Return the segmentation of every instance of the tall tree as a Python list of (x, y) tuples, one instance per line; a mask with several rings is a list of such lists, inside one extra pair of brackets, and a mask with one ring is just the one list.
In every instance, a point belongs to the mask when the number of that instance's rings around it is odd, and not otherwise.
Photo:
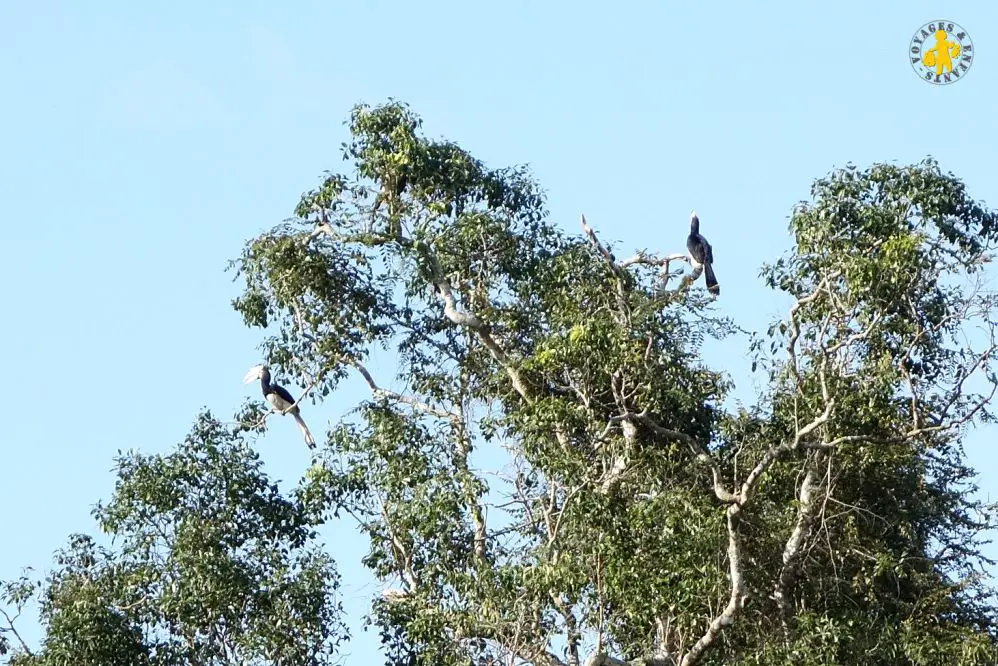
[[(960, 181), (933, 162), (840, 169), (819, 181), (790, 219), (794, 250), (762, 271), (765, 281), (794, 300), (788, 315), (752, 344), (768, 383), (753, 410), (730, 414), (721, 408), (731, 382), (697, 355), (702, 340), (735, 330), (687, 276), (671, 287), (681, 255), (617, 257), (583, 219), (581, 236), (560, 229), (548, 220), (541, 192), (524, 168), (490, 169), (458, 146), (420, 135), (420, 119), (401, 103), (355, 107), (344, 152), (353, 174), (329, 174), (302, 198), (293, 219), (249, 242), (236, 266), (247, 287), (234, 304), (248, 325), (263, 327), (265, 360), (321, 401), (351, 372), (371, 389), (352, 417), (337, 426), (290, 499), (266, 480), (242, 430), (263, 430), (266, 416), (249, 408), (235, 430), (204, 414), (174, 455), (122, 457), (115, 497), (95, 511), (114, 548), (75, 536), (41, 589), (46, 637), (37, 651), (19, 639), (11, 619), (40, 585), (26, 578), (0, 587), (0, 654), (13, 650), (15, 664), (329, 664), (342, 637), (333, 563), (312, 545), (315, 525), (336, 515), (357, 522), (371, 543), (363, 564), (398, 587), (372, 606), (390, 664), (528, 663), (545, 666), (744, 664), (989, 664), (997, 660), (994, 600), (982, 578), (981, 544), (991, 509), (971, 499), (973, 476), (959, 447), (966, 428), (992, 421), (995, 301), (980, 275), (994, 245), (998, 216), (969, 197)], [(378, 346), (395, 353), (395, 383), (367, 367)]]
[[(261, 470), (261, 462), (238, 428), (227, 427), (205, 412), (199, 416), (191, 433), (175, 452), (165, 455), (124, 454), (117, 462), (117, 485), (110, 501), (95, 508), (95, 516), (113, 544), (107, 548), (86, 535), (75, 535), (57, 556), (55, 568), (43, 583), (25, 576), (0, 588), (0, 600), (12, 609), (0, 616), (0, 655), (11, 650), (10, 664), (18, 666), (247, 666), (259, 664), (318, 666), (336, 661), (336, 647), (347, 637), (335, 593), (340, 582), (332, 560), (315, 545), (315, 531), (300, 500), (284, 497)], [(38, 591), (45, 638), (37, 651), (20, 639), (12, 619)], [(260, 416), (251, 409), (243, 417)]]
[[(524, 168), (491, 169), (454, 144), (422, 136), (420, 119), (401, 103), (355, 107), (344, 153), (353, 173), (328, 175), (301, 199), (294, 218), (249, 242), (236, 267), (247, 288), (234, 305), (249, 325), (264, 327), (266, 360), (322, 399), (352, 371), (371, 389), (354, 418), (335, 427), (307, 477), (303, 499), (316, 515), (348, 515), (371, 540), (365, 566), (400, 589), (373, 604), (390, 662), (433, 664), (531, 663), (540, 666), (619, 664), (874, 664), (995, 663), (994, 609), (981, 578), (980, 540), (989, 509), (969, 499), (973, 474), (963, 463), (960, 440), (966, 428), (989, 419), (988, 400), (994, 393), (995, 297), (984, 288), (979, 269), (995, 242), (996, 218), (930, 159), (916, 165), (841, 169), (816, 182), (811, 202), (799, 205), (791, 219), (794, 251), (763, 271), (768, 284), (794, 298), (790, 313), (754, 346), (769, 385), (752, 411), (729, 415), (721, 409), (730, 381), (697, 356), (702, 339), (730, 334), (733, 323), (714, 315), (706, 295), (684, 280), (672, 289), (676, 259), (642, 253), (620, 260), (583, 220), (583, 235), (572, 235), (548, 221), (542, 193)], [(365, 364), (379, 345), (397, 353), (396, 377), (377, 377)]]

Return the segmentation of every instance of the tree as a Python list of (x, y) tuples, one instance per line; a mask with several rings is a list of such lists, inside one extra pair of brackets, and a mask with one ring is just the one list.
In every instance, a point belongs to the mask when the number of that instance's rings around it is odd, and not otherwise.
[[(334, 663), (336, 648), (346, 635), (335, 593), (340, 581), (332, 560), (315, 545), (314, 526), (300, 501), (284, 497), (261, 470), (261, 461), (245, 440), (244, 429), (227, 427), (207, 413), (200, 414), (189, 437), (170, 455), (125, 454), (118, 459), (116, 489), (109, 503), (96, 505), (95, 516), (114, 547), (101, 546), (91, 536), (73, 534), (67, 547), (56, 556), (56, 567), (43, 583), (26, 575), (3, 586), (0, 599), (14, 609), (0, 616), (8, 622), (0, 631), (0, 654), (17, 647), (8, 663), (17, 666), (107, 665), (134, 666), (198, 666), (267, 664), (316, 666)], [(41, 648), (34, 652), (18, 635), (12, 621), (37, 591), (45, 635)]]
[[(794, 250), (763, 269), (762, 278), (794, 302), (787, 316), (752, 341), (755, 365), (768, 381), (751, 410), (725, 411), (732, 380), (698, 356), (701, 341), (737, 330), (710, 298), (674, 269), (683, 256), (639, 253), (621, 260), (584, 220), (578, 236), (549, 221), (542, 192), (524, 167), (492, 169), (451, 142), (424, 137), (418, 115), (394, 101), (353, 109), (344, 153), (353, 174), (327, 173), (317, 188), (303, 195), (293, 218), (250, 241), (234, 265), (246, 288), (233, 304), (248, 325), (262, 328), (265, 360), (317, 404), (354, 374), (371, 392), (335, 427), (297, 488), (286, 498), (265, 477), (246, 433), (265, 431), (267, 414), (249, 405), (231, 428), (202, 413), (188, 439), (170, 456), (122, 456), (115, 494), (94, 512), (113, 545), (74, 535), (44, 584), (27, 577), (0, 586), (0, 651), (16, 666), (76, 664), (328, 664), (345, 634), (335, 596), (339, 581), (332, 560), (315, 545), (317, 526), (332, 519), (355, 520), (370, 543), (363, 565), (395, 587), (371, 605), (389, 664), (586, 666), (693, 666), (697, 664), (991, 664), (998, 660), (995, 601), (985, 581), (982, 548), (993, 508), (972, 499), (974, 472), (965, 465), (960, 443), (967, 428), (993, 421), (996, 300), (981, 276), (998, 236), (998, 215), (971, 198), (960, 181), (933, 162), (840, 169), (819, 180), (790, 218)], [(39, 590), (45, 638), (37, 651), (19, 639), (15, 617)], [(394, 354), (394, 379), (370, 362), (378, 347)]]
[[(391, 663), (453, 664), (528, 663), (543, 666), (618, 664), (876, 664), (995, 663), (995, 609), (983, 580), (980, 547), (991, 509), (969, 499), (973, 474), (963, 463), (960, 442), (964, 429), (991, 419), (988, 403), (995, 390), (995, 296), (985, 290), (978, 270), (996, 241), (996, 214), (969, 198), (959, 180), (932, 162), (839, 169), (817, 183), (792, 216), (793, 252), (763, 270), (766, 283), (794, 299), (789, 315), (752, 345), (769, 385), (752, 410), (730, 415), (721, 408), (731, 381), (697, 357), (699, 342), (735, 329), (687, 279), (671, 289), (676, 258), (640, 253), (620, 260), (583, 220), (583, 235), (575, 236), (548, 221), (542, 193), (525, 168), (490, 169), (455, 144), (420, 135), (421, 120), (405, 104), (392, 102), (353, 109), (344, 154), (353, 174), (327, 173), (319, 186), (303, 195), (292, 219), (250, 241), (235, 266), (246, 287), (234, 304), (248, 325), (264, 328), (266, 360), (322, 400), (353, 372), (371, 389), (352, 417), (331, 430), (323, 452), (307, 472), (302, 498), (315, 515), (350, 517), (371, 540), (365, 566), (400, 588), (372, 606)], [(377, 347), (395, 351), (397, 386), (364, 365)]]

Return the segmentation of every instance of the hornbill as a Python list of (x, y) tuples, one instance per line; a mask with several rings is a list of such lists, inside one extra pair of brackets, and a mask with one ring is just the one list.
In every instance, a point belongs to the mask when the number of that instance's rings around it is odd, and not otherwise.
[(708, 291), (715, 297), (719, 296), (720, 290), (712, 266), (713, 261), (712, 248), (708, 241), (699, 233), (699, 220), (694, 209), (691, 213), (690, 222), (690, 233), (687, 240), (687, 248), (689, 252), (692, 268), (696, 271), (702, 267), (705, 277), (705, 281)]
[(301, 417), (299, 408), (291, 394), (281, 386), (271, 383), (271, 374), (267, 365), (258, 365), (250, 369), (244, 377), (244, 383), (247, 384), (257, 379), (261, 382), (262, 393), (271, 406), (281, 414), (292, 414), (305, 440), (306, 445), (311, 449), (315, 448), (314, 440), (308, 428)]

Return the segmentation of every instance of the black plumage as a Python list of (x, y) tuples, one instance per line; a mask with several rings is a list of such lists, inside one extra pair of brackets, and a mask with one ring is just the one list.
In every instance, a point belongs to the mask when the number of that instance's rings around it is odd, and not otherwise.
[(247, 383), (259, 378), (263, 395), (269, 404), (277, 411), (283, 414), (290, 414), (295, 420), (305, 440), (306, 445), (311, 449), (315, 448), (314, 440), (307, 426), (301, 417), (299, 408), (291, 394), (283, 387), (271, 382), (271, 374), (267, 365), (255, 366), (248, 372), (245, 381)]
[(712, 247), (705, 237), (700, 234), (698, 217), (693, 210), (690, 220), (690, 233), (687, 240), (687, 246), (692, 266), (695, 270), (702, 267), (705, 278), (706, 287), (713, 296), (719, 296), (720, 290), (712, 265), (714, 260), (712, 251)]

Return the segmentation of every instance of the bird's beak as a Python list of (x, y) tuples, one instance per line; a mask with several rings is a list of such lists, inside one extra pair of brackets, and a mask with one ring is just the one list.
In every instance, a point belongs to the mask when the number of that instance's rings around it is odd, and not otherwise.
[(248, 371), (244, 377), (244, 384), (247, 384), (260, 378), (261, 374), (262, 366), (255, 366)]

